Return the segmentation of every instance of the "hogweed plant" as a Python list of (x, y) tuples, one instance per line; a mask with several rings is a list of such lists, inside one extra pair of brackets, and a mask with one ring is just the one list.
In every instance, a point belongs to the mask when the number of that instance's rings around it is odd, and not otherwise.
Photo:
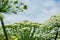
[(27, 9), (27, 5), (25, 3), (21, 2), (19, 1), (21, 0), (0, 0), (0, 19), (3, 30), (5, 37), (6, 40), (9, 40), (7, 34), (4, 24), (3, 18), (2, 14), (3, 16), (3, 13), (7, 14), (8, 12), (9, 14), (12, 13), (17, 14), (17, 12), (21, 12), (22, 10), (22, 12)]

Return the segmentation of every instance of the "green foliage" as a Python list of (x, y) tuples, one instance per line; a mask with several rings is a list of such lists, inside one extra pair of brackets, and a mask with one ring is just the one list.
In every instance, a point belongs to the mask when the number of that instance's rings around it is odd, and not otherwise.
[(5, 13), (15, 13), (16, 15), (17, 12), (21, 12), (23, 9), (23, 11), (27, 9), (27, 5), (25, 3), (21, 2), (19, 1), (21, 0), (0, 0), (0, 12)]
[(0, 12), (0, 18), (3, 18), (4, 17)]
[[(7, 35), (8, 33), (8, 37), (10, 40), (14, 39), (13, 40), (17, 39), (15, 40), (35, 40), (40, 39), (39, 34), (40, 31), (39, 26), (42, 24), (32, 22), (30, 21), (25, 20), (25, 21), (19, 23), (15, 23), (12, 25), (8, 25), (4, 27), (6, 27)], [(1, 33), (0, 32), (1, 36), (0, 35), (1, 39), (3, 39), (2, 36), (2, 34), (4, 38), (4, 35)], [(0, 31), (4, 32), (1, 30), (0, 30)], [(1, 27), (1, 29), (2, 29), (2, 28)], [(38, 36), (37, 37), (37, 35), (38, 35)]]
[(59, 39), (60, 40), (60, 14), (56, 14), (58, 15), (51, 16), (51, 18), (42, 25), (44, 25), (43, 28), (45, 29), (41, 29), (44, 31), (48, 34), (52, 35), (51, 38), (54, 39), (56, 35), (57, 30), (58, 32), (58, 39), (57, 40)]
[[(7, 25), (5, 26), (8, 36), (9, 39), (12, 40), (54, 40), (54, 39), (56, 35), (57, 30), (58, 31), (58, 35), (57, 40), (60, 40), (60, 14), (52, 16), (51, 17), (51, 18), (44, 23), (42, 24), (43, 23), (38, 23), (26, 20), (25, 20), (21, 22), (15, 23), (11, 25)], [(4, 39), (5, 39), (4, 34), (1, 26), (0, 28), (0, 33), (1, 31), (0, 35), (0, 39)], [(4, 38), (2, 38), (2, 37), (3, 37)]]
[[(58, 31), (58, 35), (57, 40), (60, 40), (60, 14), (52, 16), (49, 20), (48, 19), (45, 23), (41, 24), (43, 23), (38, 23), (26, 20), (25, 20), (21, 22), (15, 23), (11, 25), (7, 25), (5, 26), (7, 33), (9, 39), (12, 40), (54, 40), (54, 39), (56, 35), (57, 30)], [(0, 38), (1, 40), (5, 39), (3, 31), (1, 26), (0, 28)]]

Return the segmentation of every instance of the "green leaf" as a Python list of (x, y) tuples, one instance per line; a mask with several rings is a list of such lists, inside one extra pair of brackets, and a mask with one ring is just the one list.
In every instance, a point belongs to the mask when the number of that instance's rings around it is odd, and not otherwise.
[(27, 9), (27, 5), (23, 5), (25, 6), (22, 8), (26, 10)]

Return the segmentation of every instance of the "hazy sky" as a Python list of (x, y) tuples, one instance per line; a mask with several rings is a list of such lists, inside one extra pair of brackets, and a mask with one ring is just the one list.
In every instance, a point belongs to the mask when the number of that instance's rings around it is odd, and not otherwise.
[(39, 22), (43, 22), (50, 18), (51, 16), (55, 14), (60, 12), (60, 0), (23, 0), (28, 6), (28, 7), (27, 11), (22, 13), (23, 12), (21, 12), (16, 15), (6, 15), (5, 13), (5, 17), (4, 20), (5, 24), (17, 22), (25, 20), (29, 20)]

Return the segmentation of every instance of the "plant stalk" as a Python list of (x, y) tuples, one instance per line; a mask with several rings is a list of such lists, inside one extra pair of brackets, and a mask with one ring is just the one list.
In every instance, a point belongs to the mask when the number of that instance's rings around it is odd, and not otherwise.
[(54, 40), (57, 40), (58, 35), (58, 31), (59, 27), (58, 27), (55, 38)]
[(0, 21), (1, 19), (1, 23), (3, 30), (6, 40), (8, 40), (7, 32), (6, 32), (3, 19), (1, 16)]

